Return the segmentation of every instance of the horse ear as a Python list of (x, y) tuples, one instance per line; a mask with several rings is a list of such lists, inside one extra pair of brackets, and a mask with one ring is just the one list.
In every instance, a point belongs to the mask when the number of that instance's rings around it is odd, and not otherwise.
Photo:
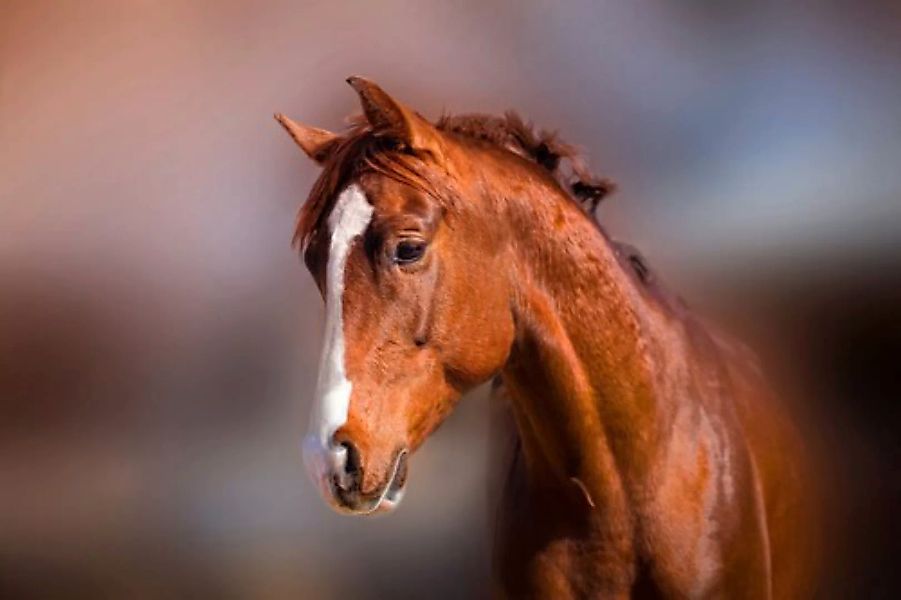
[(300, 124), (280, 113), (275, 115), (275, 119), (284, 127), (294, 140), (309, 157), (320, 164), (326, 162), (337, 145), (340, 136), (331, 132), (313, 127)]
[(358, 76), (352, 76), (346, 80), (359, 95), (366, 118), (376, 135), (393, 137), (416, 150), (424, 150), (437, 156), (441, 154), (442, 146), (439, 131), (422, 116), (391, 97), (375, 83)]

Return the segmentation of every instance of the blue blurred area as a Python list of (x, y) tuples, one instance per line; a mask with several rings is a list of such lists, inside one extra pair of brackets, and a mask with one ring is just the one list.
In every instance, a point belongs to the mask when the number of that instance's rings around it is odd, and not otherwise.
[(681, 295), (755, 343), (785, 385), (804, 391), (815, 429), (839, 453), (832, 475), (849, 496), (835, 517), (849, 558), (834, 575), (826, 597), (890, 595), (896, 583), (890, 563), (899, 485), (897, 356), (901, 355), (901, 8), (895, 2), (483, 2), (479, 3), (361, 2), (45, 2), (6, 0), (0, 24), (0, 408), (0, 589), (17, 596), (423, 597), (483, 596), (488, 586), (490, 527), (487, 402), (482, 392), (469, 399), (413, 460), (409, 494), (398, 514), (375, 520), (350, 520), (329, 513), (304, 475), (298, 450), (316, 370), (322, 309), (318, 294), (289, 244), (295, 213), (317, 174), (270, 117), (276, 111), (333, 130), (358, 108), (345, 77), (362, 73), (433, 119), (443, 112), (498, 112), (511, 108), (585, 149), (593, 169), (618, 181), (621, 189), (599, 212), (612, 236), (634, 242)]

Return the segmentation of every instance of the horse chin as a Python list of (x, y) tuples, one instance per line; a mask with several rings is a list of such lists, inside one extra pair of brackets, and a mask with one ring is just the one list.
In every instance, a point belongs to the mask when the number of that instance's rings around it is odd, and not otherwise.
[(368, 516), (388, 514), (394, 511), (400, 503), (404, 495), (405, 490), (401, 487), (395, 488), (393, 484), (380, 495), (372, 499), (361, 501), (349, 501), (341, 496), (337, 490), (333, 497), (328, 503), (334, 510), (342, 514), (352, 516)]

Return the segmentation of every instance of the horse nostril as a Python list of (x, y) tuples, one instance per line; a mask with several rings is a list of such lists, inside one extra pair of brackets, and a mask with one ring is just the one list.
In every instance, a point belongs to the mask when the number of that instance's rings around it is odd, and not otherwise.
[(345, 471), (349, 474), (357, 474), (361, 469), (361, 464), (359, 452), (351, 442), (345, 441), (340, 444), (346, 449), (347, 455), (347, 460), (345, 466)]
[(342, 441), (339, 445), (345, 449), (346, 459), (344, 465), (344, 473), (339, 474), (338, 479), (339, 486), (346, 491), (354, 491), (359, 490), (362, 480), (362, 467), (360, 454), (356, 447), (350, 441)]

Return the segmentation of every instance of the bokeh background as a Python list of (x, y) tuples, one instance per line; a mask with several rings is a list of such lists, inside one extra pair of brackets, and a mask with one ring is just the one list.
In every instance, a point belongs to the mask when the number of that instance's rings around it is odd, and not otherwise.
[(0, 596), (11, 597), (421, 598), (487, 596), (492, 512), (488, 499), (488, 402), (483, 391), (470, 396), (413, 460), (410, 487), (402, 509), (385, 519), (350, 519), (329, 513), (303, 472), (299, 450), (315, 375), (323, 310), (318, 295), (290, 245), (294, 214), (318, 173), (270, 117), (276, 110), (321, 127), (338, 129), (358, 105), (344, 78), (364, 74), (424, 113), (516, 110), (585, 149), (595, 170), (617, 180), (621, 188), (599, 215), (613, 236), (634, 243), (687, 300), (757, 345), (776, 380), (807, 398), (808, 430), (833, 451), (829, 472), (843, 499), (830, 514), (827, 537), (846, 554), (822, 594), (826, 597), (890, 597), (897, 582), (901, 343), (901, 4), (889, 1), (642, 2), (312, 2), (0, 0)]

